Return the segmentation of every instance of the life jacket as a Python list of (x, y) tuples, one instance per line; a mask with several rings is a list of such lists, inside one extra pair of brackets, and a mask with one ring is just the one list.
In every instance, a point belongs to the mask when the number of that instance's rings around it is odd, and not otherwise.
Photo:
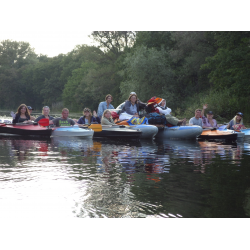
[(156, 108), (158, 105), (163, 99), (155, 96), (153, 97), (152, 98), (148, 100), (147, 105), (146, 109), (145, 107), (147, 113), (159, 113), (159, 110)]

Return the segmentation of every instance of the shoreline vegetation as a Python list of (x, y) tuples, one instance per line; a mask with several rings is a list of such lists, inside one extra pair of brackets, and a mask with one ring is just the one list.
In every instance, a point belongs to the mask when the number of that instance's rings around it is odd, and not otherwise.
[(44, 105), (50, 106), (51, 112), (58, 113), (66, 106), (72, 113), (82, 113), (83, 108), (88, 107), (92, 110), (97, 110), (99, 102), (104, 101), (105, 96), (110, 93), (113, 97), (112, 105), (116, 107), (129, 97), (129, 92), (133, 91), (137, 93), (140, 100), (146, 103), (153, 95), (166, 99), (167, 104), (172, 110), (172, 114), (180, 119), (185, 117), (188, 119), (194, 116), (195, 109), (202, 108), (203, 104), (208, 103), (208, 109), (214, 112), (214, 117), (219, 123), (229, 122), (239, 111), (244, 113), (244, 123), (250, 123), (250, 108), (248, 104), (250, 92), (250, 32), (197, 32), (141, 31), (137, 32), (129, 31), (94, 31), (90, 36), (99, 46), (77, 45), (71, 52), (51, 58), (45, 55), (37, 55), (27, 42), (6, 40), (0, 42), (0, 110), (15, 111), (22, 102), (33, 107), (38, 113)]

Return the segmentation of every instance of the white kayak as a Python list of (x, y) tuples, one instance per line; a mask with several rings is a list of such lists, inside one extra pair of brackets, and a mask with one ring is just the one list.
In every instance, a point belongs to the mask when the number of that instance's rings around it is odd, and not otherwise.
[(53, 133), (52, 131), (52, 136), (74, 136), (81, 137), (92, 138), (94, 133), (94, 130), (87, 128), (84, 129), (80, 128), (76, 125), (72, 126), (63, 126), (54, 128)]
[(203, 130), (202, 127), (195, 125), (191, 126), (184, 126), (162, 127), (164, 128), (159, 127), (159, 131), (156, 136), (156, 138), (160, 138), (165, 139), (165, 138), (182, 139), (194, 139), (201, 134)]
[(141, 137), (143, 139), (151, 139), (156, 136), (156, 135), (158, 132), (158, 128), (156, 126), (152, 125), (145, 124), (141, 124), (139, 125), (135, 125), (127, 126), (131, 129), (136, 130), (140, 130), (142, 132)]

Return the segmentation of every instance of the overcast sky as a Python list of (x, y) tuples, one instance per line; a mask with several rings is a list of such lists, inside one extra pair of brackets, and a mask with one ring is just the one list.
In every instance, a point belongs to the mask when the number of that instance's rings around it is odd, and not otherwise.
[(31, 47), (35, 49), (35, 54), (44, 54), (50, 57), (54, 57), (61, 53), (65, 54), (73, 50), (76, 45), (81, 44), (85, 44), (92, 45), (92, 40), (87, 36), (91, 34), (91, 31), (59, 31), (61, 30), (49, 31), (38, 30), (36, 31), (5, 31), (0, 34), (0, 41), (3, 40), (10, 39), (16, 41), (22, 41), (29, 42)]

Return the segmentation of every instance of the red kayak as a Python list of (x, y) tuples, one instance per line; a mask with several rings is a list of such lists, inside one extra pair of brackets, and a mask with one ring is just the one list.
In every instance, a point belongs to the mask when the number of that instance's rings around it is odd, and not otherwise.
[(21, 123), (11, 124), (0, 123), (0, 133), (10, 134), (23, 135), (47, 136), (51, 136), (53, 130), (50, 128), (43, 127), (36, 123), (32, 124), (25, 124)]

